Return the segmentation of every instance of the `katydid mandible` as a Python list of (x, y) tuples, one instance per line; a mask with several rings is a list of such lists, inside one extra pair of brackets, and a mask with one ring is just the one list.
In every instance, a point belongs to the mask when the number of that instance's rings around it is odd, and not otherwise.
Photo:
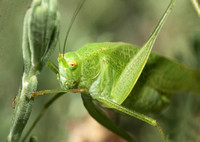
[[(166, 138), (159, 124), (153, 119), (141, 113), (149, 113), (160, 112), (169, 101), (170, 94), (177, 92), (190, 91), (196, 94), (200, 93), (200, 73), (181, 64), (170, 60), (157, 54), (151, 53), (151, 51), (157, 36), (173, 7), (175, 0), (171, 0), (170, 4), (150, 37), (144, 45), (140, 49), (136, 46), (125, 43), (113, 43), (109, 42), (88, 44), (76, 51), (63, 54), (59, 54), (58, 61), (58, 70), (55, 66), (53, 71), (58, 71), (57, 77), (63, 91), (59, 92), (67, 92), (71, 90), (74, 92), (80, 92), (85, 106), (89, 113), (99, 122), (107, 128), (129, 141), (134, 141), (131, 137), (119, 128), (110, 120), (107, 117), (95, 104), (94, 100), (106, 108), (112, 108), (137, 118), (157, 128), (164, 142), (167, 142)], [(144, 100), (148, 102), (143, 103), (144, 98), (149, 98)], [(48, 93), (44, 91), (41, 94)], [(36, 92), (35, 96), (40, 94)]]

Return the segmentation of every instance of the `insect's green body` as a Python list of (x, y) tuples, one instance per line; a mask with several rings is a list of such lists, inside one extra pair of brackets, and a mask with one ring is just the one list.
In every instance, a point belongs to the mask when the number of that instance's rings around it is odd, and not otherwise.
[[(82, 89), (86, 90), (86, 93), (91, 95), (94, 100), (96, 96), (101, 96), (106, 98), (119, 104), (121, 102), (116, 102), (113, 98), (112, 94), (113, 88), (114, 90), (119, 77), (128, 63), (136, 54), (139, 50), (139, 48), (135, 46), (129, 44), (123, 43), (112, 43), (108, 42), (106, 43), (100, 43), (88, 44), (80, 49), (74, 52), (69, 52), (64, 55), (64, 58), (60, 56), (58, 60), (59, 60), (59, 73), (58, 77), (61, 84), (65, 89)], [(181, 64), (170, 60), (157, 54), (151, 53), (146, 65), (139, 79), (131, 92), (126, 100), (124, 100), (123, 105), (132, 110), (145, 113), (154, 112), (158, 112), (169, 102), (169, 98), (172, 93), (180, 92), (185, 91), (190, 91), (196, 93), (200, 93), (200, 73), (188, 68)], [(68, 65), (70, 61), (76, 61), (78, 65), (75, 69), (69, 69), (69, 65)]]
[(111, 121), (93, 100), (95, 100), (100, 103), (104, 107), (111, 108), (120, 111), (133, 117), (135, 117), (157, 128), (164, 142), (168, 142), (159, 124), (154, 119), (140, 113), (155, 113), (161, 111), (164, 106), (168, 103), (172, 93), (188, 91), (198, 94), (200, 93), (200, 73), (181, 64), (151, 52), (153, 46), (157, 36), (172, 8), (176, 0), (172, 0), (153, 32), (145, 44), (141, 48), (125, 43), (113, 43), (109, 42), (88, 44), (74, 52), (69, 52), (65, 54), (60, 54), (58, 58), (59, 70), (55, 65), (51, 65), (52, 70), (57, 73), (57, 77), (63, 90), (56, 92), (68, 92), (70, 91), (81, 92), (81, 94), (84, 105), (90, 114), (100, 123), (104, 126), (128, 141), (135, 141), (130, 136)]
[(58, 75), (58, 79), (63, 90), (75, 89), (82, 90), (82, 98), (84, 105), (90, 114), (100, 123), (112, 131), (129, 141), (134, 141), (133, 139), (113, 123), (96, 105), (93, 101), (94, 99), (104, 107), (112, 108), (144, 121), (157, 128), (164, 142), (168, 142), (159, 124), (153, 119), (140, 113), (155, 113), (161, 111), (164, 106), (169, 102), (170, 95), (177, 92), (190, 91), (194, 93), (200, 93), (200, 73), (188, 68), (181, 64), (158, 55), (151, 52), (153, 45), (160, 30), (172, 8), (175, 0), (171, 0), (171, 1), (166, 11), (157, 25), (155, 29), (145, 44), (141, 48), (125, 43), (109, 43), (111, 42), (88, 44), (87, 45), (74, 52), (69, 52), (65, 54), (60, 54), (58, 58), (59, 66)]

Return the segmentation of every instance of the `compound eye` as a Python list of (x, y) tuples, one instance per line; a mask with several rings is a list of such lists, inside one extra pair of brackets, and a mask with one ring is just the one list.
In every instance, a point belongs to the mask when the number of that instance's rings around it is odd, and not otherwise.
[(78, 65), (76, 61), (70, 61), (69, 64), (69, 69), (73, 70), (77, 68), (77, 64)]

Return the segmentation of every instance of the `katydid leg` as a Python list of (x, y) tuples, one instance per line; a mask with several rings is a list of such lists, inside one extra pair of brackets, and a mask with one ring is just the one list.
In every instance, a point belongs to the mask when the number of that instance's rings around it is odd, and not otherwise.
[(126, 66), (122, 73), (121, 74), (118, 80), (111, 93), (112, 100), (118, 104), (122, 104), (124, 101), (128, 96), (139, 78), (146, 64), (152, 49), (155, 41), (158, 35), (168, 16), (171, 11), (174, 4), (176, 0), (171, 0), (171, 1), (167, 9), (160, 20), (152, 34), (148, 40), (139, 51), (130, 61)]
[(70, 92), (75, 93), (81, 93), (85, 91), (82, 89), (71, 89), (69, 90), (44, 90), (36, 92), (33, 92), (30, 94), (25, 95), (28, 97), (34, 97), (42, 95), (50, 94), (55, 93), (66, 93)]
[(59, 72), (57, 65), (56, 65), (51, 61), (49, 60), (47, 63), (48, 67), (55, 73), (58, 74)]
[(116, 103), (102, 97), (98, 97), (100, 98), (96, 98), (97, 100), (106, 106), (110, 106), (108, 107), (113, 108), (117, 110), (127, 114), (134, 117), (147, 123), (157, 128), (163, 140), (163, 142), (167, 142), (165, 135), (163, 131), (160, 126), (155, 119), (152, 118), (137, 112), (129, 109), (121, 105), (119, 105)]

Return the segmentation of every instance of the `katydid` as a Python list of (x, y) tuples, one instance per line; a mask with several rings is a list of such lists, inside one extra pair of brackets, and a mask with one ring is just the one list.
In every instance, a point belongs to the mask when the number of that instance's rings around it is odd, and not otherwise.
[[(149, 113), (160, 112), (169, 101), (170, 94), (185, 91), (190, 91), (196, 94), (200, 93), (200, 73), (185, 66), (177, 62), (168, 59), (157, 54), (151, 53), (152, 48), (160, 30), (162, 27), (173, 7), (175, 0), (171, 0), (170, 4), (150, 37), (144, 45), (140, 49), (136, 46), (125, 43), (113, 43), (109, 42), (88, 44), (76, 51), (63, 54), (59, 54), (58, 61), (58, 69), (55, 65), (50, 67), (57, 73), (57, 78), (63, 90), (57, 92), (80, 92), (85, 106), (89, 113), (100, 123), (107, 128), (129, 141), (134, 141), (131, 137), (113, 123), (94, 103), (97, 102), (106, 108), (112, 108), (141, 120), (157, 128), (164, 142), (168, 141), (167, 140), (162, 130), (157, 121), (141, 113)], [(44, 91), (37, 93), (33, 93), (32, 96), (42, 95), (45, 93), (51, 93), (51, 91)]]

